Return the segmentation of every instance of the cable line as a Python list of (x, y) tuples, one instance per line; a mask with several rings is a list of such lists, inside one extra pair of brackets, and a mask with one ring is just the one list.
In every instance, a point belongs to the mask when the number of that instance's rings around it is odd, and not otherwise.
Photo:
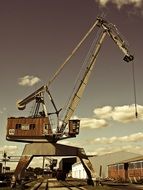
[(136, 85), (135, 76), (135, 72), (134, 61), (132, 61), (132, 70), (133, 84), (133, 90), (134, 96), (135, 110), (135, 117), (138, 118), (138, 112), (137, 107), (137, 103), (136, 90)]
[(97, 24), (98, 24), (98, 20), (97, 19), (91, 28), (90, 28), (86, 34), (77, 45), (73, 50), (72, 52), (63, 63), (60, 67), (55, 73), (49, 81), (48, 81), (47, 85), (49, 88), (49, 86), (55, 79), (62, 70), (64, 67), (69, 61), (72, 57), (77, 51), (83, 43), (94, 29)]

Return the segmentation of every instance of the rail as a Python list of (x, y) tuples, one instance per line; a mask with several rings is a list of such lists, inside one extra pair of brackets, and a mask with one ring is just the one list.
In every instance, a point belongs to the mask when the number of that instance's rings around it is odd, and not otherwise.
[[(25, 189), (32, 190), (52, 190), (57, 189), (61, 190), (62, 189), (67, 190), (65, 189), (70, 190), (86, 190), (87, 188), (83, 187), (86, 185), (86, 181), (85, 184), (83, 181), (71, 180), (61, 181), (57, 181), (57, 179), (50, 179), (46, 178), (42, 178), (39, 180), (35, 181), (34, 185), (33, 183), (28, 183), (26, 184), (27, 188)], [(29, 185), (29, 189), (28, 187)]]

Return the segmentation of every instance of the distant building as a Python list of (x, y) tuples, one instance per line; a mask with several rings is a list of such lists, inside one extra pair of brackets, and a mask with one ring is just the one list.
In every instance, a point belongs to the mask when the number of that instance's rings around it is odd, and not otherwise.
[(10, 172), (10, 167), (5, 166), (4, 165), (3, 170), (5, 173)]
[(111, 164), (108, 166), (108, 175), (110, 178), (117, 179), (123, 181), (137, 182), (138, 181), (143, 180), (143, 156), (140, 156), (133, 158), (122, 161), (117, 163)]
[[(112, 164), (121, 162), (121, 161), (134, 158), (142, 155), (138, 154), (122, 151), (118, 151), (120, 152), (116, 152), (103, 155), (96, 156), (90, 157), (89, 158), (96, 173), (96, 177), (100, 177), (104, 178), (108, 177), (108, 166)], [(84, 169), (81, 162), (77, 162), (79, 163), (75, 163), (72, 167), (72, 177), (75, 178), (81, 178), (79, 179), (85, 178), (87, 177)]]
[(87, 175), (83, 166), (81, 163), (82, 162), (78, 162), (73, 165), (72, 166), (72, 177), (75, 178), (82, 179), (86, 179), (87, 177)]

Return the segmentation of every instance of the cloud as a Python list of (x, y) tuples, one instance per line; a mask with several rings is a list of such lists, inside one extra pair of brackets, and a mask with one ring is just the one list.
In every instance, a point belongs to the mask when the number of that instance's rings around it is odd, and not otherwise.
[(131, 105), (126, 105), (113, 107), (109, 106), (102, 106), (104, 107), (94, 109), (93, 112), (95, 114), (94, 117), (84, 118), (80, 118), (76, 116), (72, 117), (72, 119), (78, 119), (80, 120), (80, 124), (81, 128), (87, 128), (94, 129), (98, 128), (109, 127), (110, 125), (109, 120), (111, 120), (123, 123), (135, 122), (136, 121), (143, 120), (143, 106), (139, 105), (137, 105), (137, 108), (138, 116), (136, 119), (135, 112), (135, 105), (133, 104)]
[(101, 108), (97, 108), (93, 111), (95, 115), (99, 118), (107, 119), (111, 117), (112, 112), (113, 108), (110, 106), (105, 106)]
[(89, 118), (91, 117), (87, 118), (80, 118), (77, 116), (73, 116), (72, 119), (79, 119), (80, 120), (80, 124), (81, 128), (88, 128), (92, 129), (106, 127), (108, 126), (108, 123), (103, 119)]
[(96, 138), (90, 142), (93, 144), (100, 144), (98, 143), (105, 144), (111, 144), (117, 142), (121, 142), (123, 143), (128, 142), (132, 142), (143, 141), (143, 133), (139, 132), (140, 133), (137, 133), (126, 136), (119, 137), (115, 136), (109, 138), (105, 137)]
[(114, 146), (116, 147), (109, 145), (111, 146), (108, 146), (96, 148), (96, 151), (91, 152), (87, 152), (88, 155), (102, 155), (115, 152), (122, 151), (133, 152), (138, 154), (142, 154), (142, 151), (143, 147), (141, 146), (128, 145), (120, 146)]
[(116, 5), (118, 9), (119, 7), (119, 10), (122, 6), (127, 5), (134, 5), (132, 6), (139, 8), (140, 6), (141, 8), (143, 4), (142, 0), (95, 0), (95, 2), (98, 2), (101, 6), (105, 7), (108, 3), (112, 3)]
[(2, 154), (5, 150), (6, 153), (8, 153), (12, 154), (16, 152), (18, 148), (17, 146), (11, 146), (5, 145), (2, 147), (0, 147), (0, 151)]
[(70, 141), (66, 140), (62, 140), (58, 142), (60, 143), (58, 144), (61, 144), (69, 146), (78, 146), (77, 142)]
[(97, 108), (93, 111), (96, 117), (98, 117), (100, 119), (112, 119), (112, 120), (124, 123), (127, 123), (140, 120), (143, 120), (143, 106), (139, 105), (137, 105), (138, 117), (137, 119), (135, 116), (135, 105), (133, 104), (134, 105), (129, 105), (117, 106), (113, 108), (114, 107), (109, 106), (105, 106), (101, 108)]
[(114, 108), (112, 115), (113, 120), (121, 122), (126, 123), (133, 121), (135, 121), (136, 117), (135, 119), (135, 109), (134, 105), (129, 106), (125, 105), (123, 106), (119, 106)]
[(4, 113), (7, 109), (8, 108), (4, 107), (0, 110), (0, 115)]
[(28, 167), (35, 167), (33, 168), (38, 167), (42, 167), (43, 159), (44, 158), (38, 157), (34, 157), (30, 163)]
[(37, 77), (27, 75), (21, 78), (19, 78), (19, 80), (18, 84), (22, 86), (32, 86), (40, 81), (42, 81)]
[(108, 124), (105, 120), (101, 119), (87, 118), (80, 118), (81, 120), (81, 127), (84, 128), (89, 128), (93, 129), (98, 128), (107, 127), (108, 125)]

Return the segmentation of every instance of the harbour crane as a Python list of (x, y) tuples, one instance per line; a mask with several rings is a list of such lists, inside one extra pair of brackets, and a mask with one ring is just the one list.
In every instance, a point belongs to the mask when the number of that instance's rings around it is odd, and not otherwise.
[[(74, 137), (79, 134), (80, 120), (75, 120), (71, 119), (76, 109), (86, 87), (91, 73), (96, 61), (102, 45), (106, 36), (108, 35), (122, 52), (123, 52), (124, 56), (123, 61), (128, 62), (133, 61), (134, 57), (130, 52), (125, 42), (121, 37), (116, 27), (111, 23), (107, 21), (101, 17), (97, 17), (97, 18), (94, 24), (87, 33), (84, 37), (79, 43), (70, 55), (61, 66), (50, 81), (45, 85), (44, 85), (24, 99), (16, 103), (19, 110), (23, 110), (27, 107), (25, 106), (32, 101), (35, 101), (36, 105), (35, 106), (34, 113), (31, 117), (13, 118), (8, 118), (7, 140), (19, 141), (24, 142), (28, 142), (35, 141), (32, 139), (45, 139), (49, 142), (56, 142), (65, 138), (69, 138)], [(82, 79), (79, 85), (75, 91), (73, 97), (72, 97), (68, 106), (64, 117), (60, 126), (59, 118), (59, 114), (62, 109), (57, 109), (56, 105), (50, 92), (50, 86), (53, 81), (72, 57), (77, 51), (90, 34), (95, 28), (96, 27), (102, 29), (96, 43), (94, 50), (88, 60), (87, 66)], [(45, 92), (47, 93), (55, 111), (52, 113), (48, 112), (46, 108), (44, 97)], [(56, 114), (57, 118), (57, 125), (56, 132), (53, 132), (49, 117), (52, 114)], [(68, 125), (68, 132), (64, 132)], [(40, 111), (40, 105), (42, 105), (42, 111)]]
[[(79, 103), (85, 89), (87, 85), (92, 71), (95, 64), (100, 51), (102, 45), (106, 36), (109, 36), (121, 51), (124, 55), (123, 61), (128, 62), (133, 61), (134, 57), (130, 52), (127, 45), (120, 35), (116, 27), (111, 23), (101, 17), (97, 17), (96, 21), (86, 34), (73, 50), (71, 53), (52, 77), (47, 83), (35, 91), (27, 97), (17, 102), (17, 108), (23, 111), (30, 102), (35, 101), (35, 105), (33, 114), (28, 117), (12, 117), (8, 118), (6, 139), (10, 141), (24, 142), (28, 142), (30, 144), (26, 144), (19, 162), (13, 175), (11, 183), (11, 187), (15, 187), (16, 181), (20, 181), (23, 175), (26, 168), (31, 161), (35, 156), (78, 156), (80, 159), (86, 172), (88, 177), (87, 181), (89, 185), (94, 185), (93, 180), (91, 180), (95, 177), (95, 173), (90, 161), (87, 156), (83, 148), (74, 147), (72, 146), (63, 145), (56, 143), (60, 140), (67, 138), (71, 138), (76, 137), (79, 133), (80, 123), (80, 119), (71, 119)], [(95, 28), (100, 28), (100, 33), (89, 57), (88, 58), (86, 63), (87, 65), (81, 80), (75, 89), (73, 94), (71, 97), (64, 116), (62, 120), (60, 117), (60, 113), (62, 109), (58, 109), (52, 96), (50, 90), (50, 86), (65, 66), (73, 56), (78, 50), (88, 37)], [(54, 109), (54, 112), (47, 111), (47, 107), (45, 101), (45, 93), (47, 93), (52, 105)], [(52, 124), (50, 120), (50, 115), (56, 115), (57, 124), (55, 132), (52, 128)]]

